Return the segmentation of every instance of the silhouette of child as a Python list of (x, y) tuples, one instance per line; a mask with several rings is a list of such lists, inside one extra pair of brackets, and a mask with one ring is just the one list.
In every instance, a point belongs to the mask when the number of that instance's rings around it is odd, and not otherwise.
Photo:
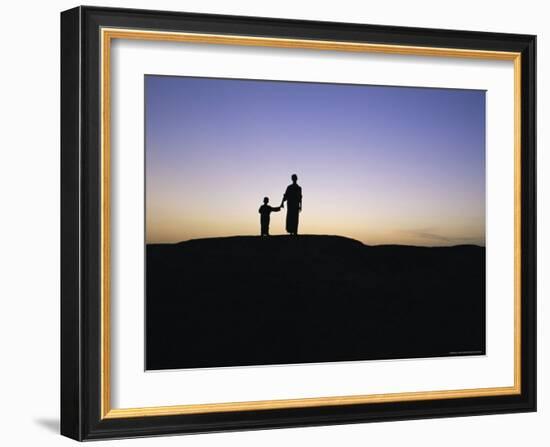
[(276, 212), (280, 211), (281, 207), (272, 207), (268, 205), (269, 199), (268, 197), (264, 197), (263, 202), (264, 204), (259, 208), (259, 212), (261, 216), (260, 220), (261, 226), (261, 236), (269, 236), (270, 212)]

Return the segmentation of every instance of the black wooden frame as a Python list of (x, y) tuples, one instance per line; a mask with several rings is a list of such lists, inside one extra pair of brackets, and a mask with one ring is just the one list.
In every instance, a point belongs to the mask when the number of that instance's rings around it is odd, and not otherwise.
[[(322, 22), (90, 7), (79, 7), (61, 13), (61, 362), (61, 434), (80, 440), (169, 434), (303, 426), (532, 411), (536, 409), (536, 140), (536, 36)], [(521, 52), (521, 296), (521, 394), (516, 395), (286, 409), (110, 419), (100, 419), (100, 208), (100, 27), (127, 28), (322, 40)]]

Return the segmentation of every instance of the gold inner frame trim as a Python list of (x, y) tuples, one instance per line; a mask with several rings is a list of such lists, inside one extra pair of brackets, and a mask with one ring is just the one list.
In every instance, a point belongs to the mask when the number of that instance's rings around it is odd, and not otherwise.
[[(120, 418), (260, 410), (396, 402), (475, 397), (512, 395), (521, 393), (521, 207), (521, 53), (447, 48), (296, 39), (152, 31), (112, 28), (101, 28), (101, 36), (101, 231), (101, 369), (100, 373), (101, 393), (101, 419)], [(514, 286), (514, 386), (482, 388), (361, 395), (333, 396), (308, 398), (235, 402), (130, 408), (111, 408), (110, 327), (110, 114), (110, 101), (111, 43), (113, 39), (121, 39), (268, 47), (391, 54), (402, 55), (466, 58), (513, 61), (514, 67)]]

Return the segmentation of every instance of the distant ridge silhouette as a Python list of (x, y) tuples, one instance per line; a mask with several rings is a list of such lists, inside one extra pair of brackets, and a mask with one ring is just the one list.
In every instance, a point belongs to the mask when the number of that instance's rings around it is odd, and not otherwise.
[[(340, 241), (348, 241), (351, 243), (365, 247), (377, 248), (384, 247), (397, 247), (406, 248), (429, 249), (433, 248), (440, 249), (444, 249), (464, 247), (472, 247), (484, 249), (484, 246), (476, 244), (435, 245), (394, 244), (366, 244), (358, 240), (346, 236), (323, 234), (302, 234), (300, 239), (327, 239), (327, 238)], [(198, 238), (194, 238), (171, 243), (150, 243), (146, 245), (150, 247), (158, 246), (184, 245), (184, 244), (200, 242), (213, 243), (224, 241), (235, 240), (245, 241), (246, 240), (252, 241), (261, 238), (256, 235), (233, 235), (231, 236), (225, 236)], [(284, 235), (274, 235), (269, 239), (289, 239)]]

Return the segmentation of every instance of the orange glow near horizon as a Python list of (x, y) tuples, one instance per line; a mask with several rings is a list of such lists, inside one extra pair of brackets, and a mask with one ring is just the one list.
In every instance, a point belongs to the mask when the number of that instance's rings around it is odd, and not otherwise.
[[(296, 173), (303, 192), (303, 211), (300, 216), (299, 233), (346, 236), (370, 245), (393, 244), (436, 246), (467, 244), (485, 245), (485, 91), (368, 86), (154, 76), (146, 76), (146, 243), (173, 243), (190, 239), (239, 235), (259, 235), (260, 227), (258, 210), (264, 196), (269, 196), (271, 206), (278, 206), (292, 174)], [(270, 234), (285, 234), (285, 210), (271, 214)]]

